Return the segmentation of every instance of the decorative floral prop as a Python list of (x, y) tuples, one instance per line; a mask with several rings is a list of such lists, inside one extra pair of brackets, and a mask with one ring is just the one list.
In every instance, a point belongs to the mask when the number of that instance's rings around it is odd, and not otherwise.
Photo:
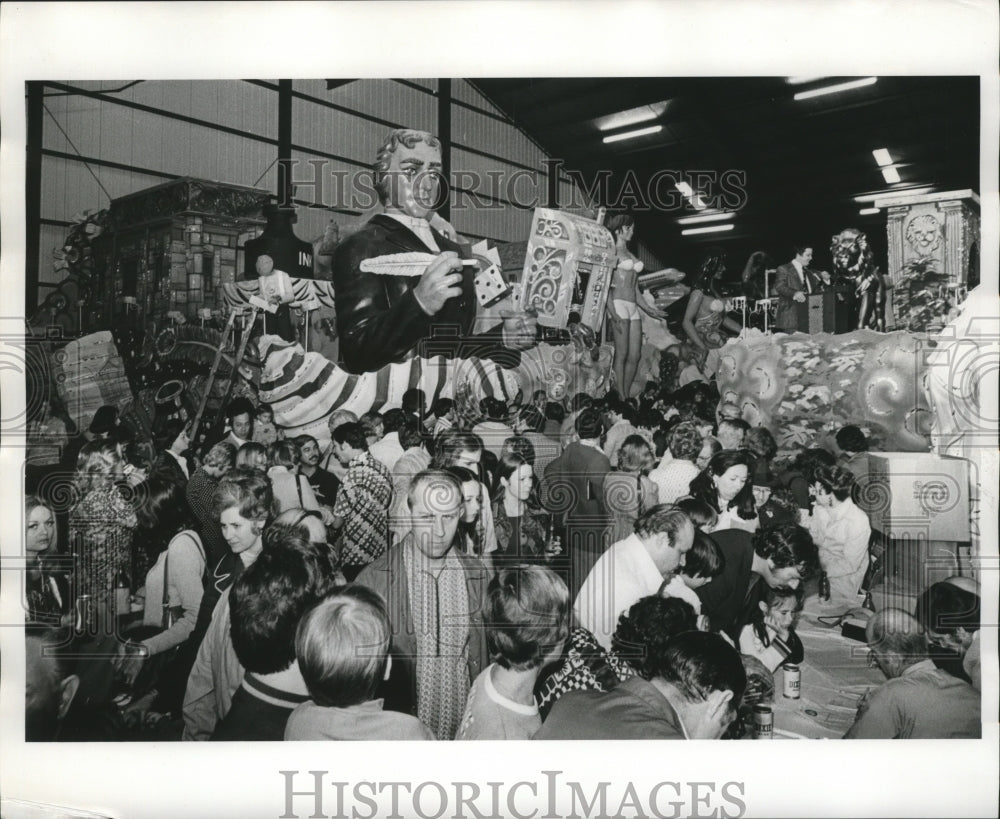
[(900, 270), (894, 292), (894, 303), (897, 325), (913, 332), (923, 331), (934, 325), (942, 325), (952, 305), (947, 286), (950, 278), (943, 272), (937, 269), (937, 260), (929, 255), (908, 261)]
[(861, 425), (875, 448), (905, 451), (926, 451), (931, 416), (922, 385), (926, 342), (904, 332), (885, 334), (862, 330), (840, 335), (820, 334), (767, 335), (749, 330), (743, 339), (732, 341), (720, 351), (718, 385), (722, 401), (732, 401), (742, 408), (744, 418), (753, 425), (763, 423), (774, 433), (782, 450), (823, 444), (827, 436), (848, 423)]

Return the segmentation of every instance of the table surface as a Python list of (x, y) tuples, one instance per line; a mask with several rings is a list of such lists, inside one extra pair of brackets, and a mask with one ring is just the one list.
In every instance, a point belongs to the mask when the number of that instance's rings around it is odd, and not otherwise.
[(784, 673), (780, 668), (775, 672), (774, 737), (780, 739), (824, 739), (841, 738), (853, 723), (861, 698), (870, 690), (886, 682), (880, 669), (867, 667), (867, 644), (843, 637), (839, 625), (831, 627), (817, 620), (817, 616), (841, 613), (825, 611), (815, 598), (808, 598), (796, 629), (804, 648), (804, 660), (800, 665), (801, 674), (800, 699), (784, 698)]

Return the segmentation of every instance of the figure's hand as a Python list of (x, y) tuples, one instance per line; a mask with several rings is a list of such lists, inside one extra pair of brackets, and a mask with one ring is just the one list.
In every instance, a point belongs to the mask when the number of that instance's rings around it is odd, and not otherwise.
[(462, 265), (455, 251), (444, 251), (433, 260), (425, 271), (414, 289), (414, 293), (421, 307), (431, 315), (435, 315), (441, 310), (448, 299), (461, 295)]
[(529, 349), (537, 344), (537, 312), (533, 307), (524, 312), (501, 310), (500, 314), (503, 320), (503, 326), (502, 330), (504, 345), (509, 348), (519, 350)]
[(793, 296), (793, 300), (797, 302), (802, 303), (806, 301), (806, 294), (802, 291), (796, 291)]

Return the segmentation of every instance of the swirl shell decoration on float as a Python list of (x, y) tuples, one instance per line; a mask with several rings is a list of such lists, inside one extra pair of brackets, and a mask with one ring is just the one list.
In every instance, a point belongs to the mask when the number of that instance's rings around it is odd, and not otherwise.
[(827, 436), (846, 423), (864, 425), (874, 447), (892, 451), (925, 451), (928, 447), (927, 435), (933, 418), (920, 385), (924, 368), (922, 348), (909, 333), (882, 334), (863, 330), (841, 335), (805, 334), (766, 336), (758, 331), (748, 331), (742, 339), (734, 340), (721, 349), (717, 375), (721, 400), (737, 404), (750, 425), (763, 424), (774, 433), (782, 450), (824, 444)]

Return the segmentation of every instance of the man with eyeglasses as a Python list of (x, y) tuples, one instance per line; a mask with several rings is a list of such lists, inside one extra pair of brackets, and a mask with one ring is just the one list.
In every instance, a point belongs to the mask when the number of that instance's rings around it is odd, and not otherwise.
[[(454, 229), (435, 212), (447, 190), (442, 184), (442, 143), (429, 133), (408, 129), (393, 130), (380, 147), (374, 166), (374, 187), (385, 210), (336, 247), (332, 261), (342, 366), (351, 373), (373, 372), (416, 355), (490, 358), (506, 368), (519, 365), (520, 351), (536, 344), (536, 317), (513, 310), (501, 310), (503, 325), (480, 335), (472, 334), (476, 318), (475, 266), (462, 263), (472, 257), (468, 245), (459, 243)], [(433, 338), (435, 331), (447, 328), (458, 333), (446, 338)], [(433, 257), (429, 264), (413, 260), (413, 254)], [(412, 264), (405, 270), (398, 265), (407, 261), (407, 253)]]
[(936, 666), (930, 657), (926, 632), (915, 617), (900, 609), (889, 608), (876, 613), (866, 625), (866, 637), (869, 648), (869, 663), (878, 666), (887, 678), (886, 682), (863, 700), (854, 723), (844, 736), (848, 739), (920, 739), (979, 738), (981, 734), (981, 713), (980, 694), (970, 685)]

